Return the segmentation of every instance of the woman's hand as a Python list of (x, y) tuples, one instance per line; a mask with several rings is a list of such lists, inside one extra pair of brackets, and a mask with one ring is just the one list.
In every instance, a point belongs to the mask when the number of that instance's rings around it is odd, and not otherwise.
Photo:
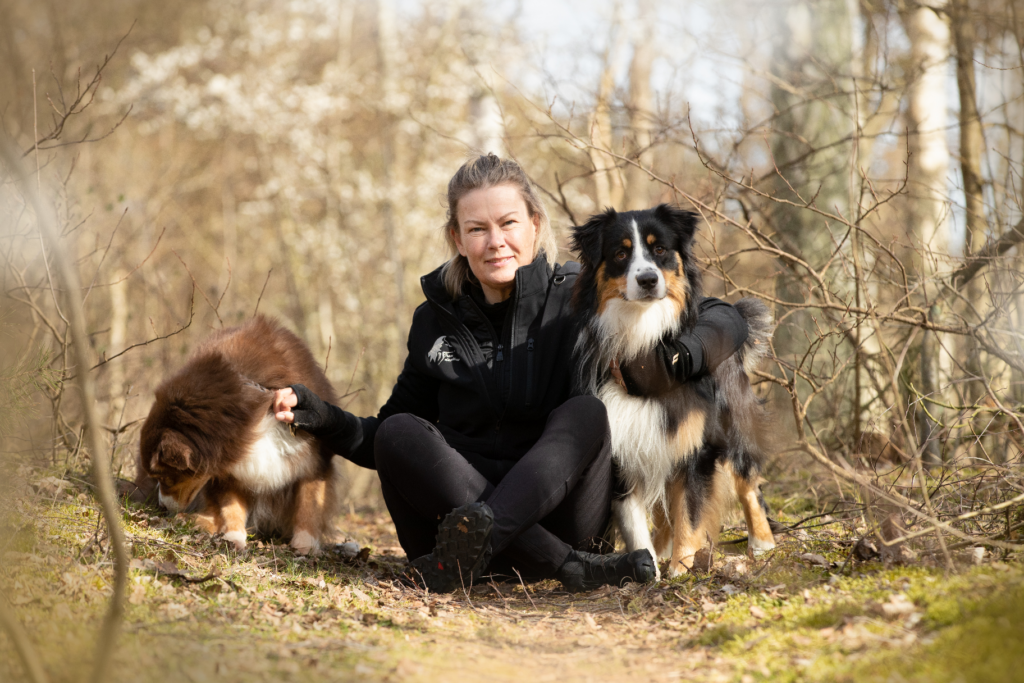
[(298, 398), (291, 387), (287, 387), (274, 392), (272, 407), (275, 417), (279, 421), (290, 424), (294, 422), (295, 417), (291, 409), (297, 406), (298, 402)]

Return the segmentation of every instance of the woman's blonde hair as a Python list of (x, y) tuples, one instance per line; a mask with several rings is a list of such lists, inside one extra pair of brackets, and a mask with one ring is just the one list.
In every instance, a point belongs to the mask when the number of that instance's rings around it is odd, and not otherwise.
[(518, 189), (527, 207), (531, 221), (537, 218), (538, 224), (533, 257), (543, 250), (549, 265), (554, 265), (558, 248), (545, 208), (536, 190), (518, 163), (509, 159), (502, 159), (492, 153), (467, 161), (449, 181), (447, 195), (448, 202), (447, 219), (443, 229), (443, 236), (451, 257), (442, 269), (442, 280), (447, 291), (456, 299), (461, 293), (464, 285), (472, 276), (468, 260), (459, 253), (453, 234), (459, 230), (457, 213), (459, 200), (473, 190), (503, 185), (510, 185)]

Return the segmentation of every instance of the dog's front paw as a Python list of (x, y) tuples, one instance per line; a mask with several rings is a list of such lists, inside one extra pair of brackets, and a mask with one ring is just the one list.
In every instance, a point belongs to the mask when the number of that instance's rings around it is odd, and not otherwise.
[(319, 553), (320, 547), (319, 539), (304, 530), (297, 530), (294, 534), (291, 540), (290, 545), (296, 555), (315, 555)]
[(688, 573), (687, 567), (680, 562), (675, 562), (669, 561), (666, 573), (667, 579), (673, 579), (684, 575)]
[(776, 545), (773, 539), (765, 540), (761, 540), (754, 538), (750, 538), (748, 541), (748, 551), (753, 558), (759, 557), (774, 549)]
[(223, 534), (223, 540), (232, 544), (235, 550), (240, 552), (245, 550), (246, 546), (246, 532), (243, 530), (235, 530), (233, 531), (228, 531)]

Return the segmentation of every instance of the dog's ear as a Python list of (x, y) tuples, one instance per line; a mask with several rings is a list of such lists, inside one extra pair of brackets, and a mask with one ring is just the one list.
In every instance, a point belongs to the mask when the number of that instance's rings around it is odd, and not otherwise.
[(581, 264), (584, 268), (594, 269), (600, 261), (603, 245), (602, 235), (605, 227), (616, 220), (617, 214), (614, 209), (609, 208), (605, 212), (592, 216), (583, 226), (577, 226), (572, 229), (572, 248), (579, 256)]
[(193, 469), (193, 451), (189, 444), (177, 432), (169, 430), (165, 432), (153, 460), (158, 461), (160, 466), (188, 472)]
[(665, 204), (661, 204), (655, 208), (655, 216), (671, 228), (678, 238), (680, 247), (687, 247), (692, 243), (697, 229), (698, 214)]

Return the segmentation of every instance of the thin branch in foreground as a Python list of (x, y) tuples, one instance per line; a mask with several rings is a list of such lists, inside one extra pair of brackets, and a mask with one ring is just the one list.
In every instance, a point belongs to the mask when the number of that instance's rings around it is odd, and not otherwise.
[(42, 665), (36, 650), (22, 628), (13, 612), (9, 607), (6, 597), (0, 594), (0, 625), (11, 640), (32, 683), (48, 683), (48, 678)]
[(261, 301), (267, 285), (269, 281), (270, 276), (273, 270), (272, 266), (268, 271), (264, 284), (262, 288), (259, 296), (254, 310), (253, 317), (257, 315), (259, 307)]
[[(91, 678), (94, 683), (100, 683), (109, 679), (109, 670), (124, 611), (127, 581), (128, 559), (123, 530), (111, 472), (111, 465), (102, 442), (102, 427), (98, 415), (95, 382), (90, 372), (79, 372), (77, 377), (90, 441), (92, 471), (97, 495), (106, 525), (110, 544), (114, 557), (114, 575), (113, 588), (108, 607), (97, 641), (95, 662)], [(31, 184), (21, 180), (19, 189), (33, 207), (41, 233), (46, 233), (51, 243), (51, 251), (58, 274), (67, 290), (66, 302), (70, 319), (71, 344), (77, 367), (87, 367), (90, 351), (78, 273), (63, 251), (58, 228), (53, 215), (44, 209), (41, 199)], [(0, 156), (13, 174), (20, 177), (20, 161), (16, 152), (5, 140), (0, 146)]]
[(123, 355), (132, 349), (147, 345), (157, 341), (163, 340), (176, 335), (189, 328), (193, 321), (194, 317), (195, 299), (194, 300), (195, 289), (195, 285), (193, 282), (193, 289), (190, 298), (190, 314), (188, 322), (181, 327), (167, 334), (157, 336), (146, 341), (133, 344), (116, 354), (103, 360), (90, 368), (90, 371), (94, 370), (107, 363)]

